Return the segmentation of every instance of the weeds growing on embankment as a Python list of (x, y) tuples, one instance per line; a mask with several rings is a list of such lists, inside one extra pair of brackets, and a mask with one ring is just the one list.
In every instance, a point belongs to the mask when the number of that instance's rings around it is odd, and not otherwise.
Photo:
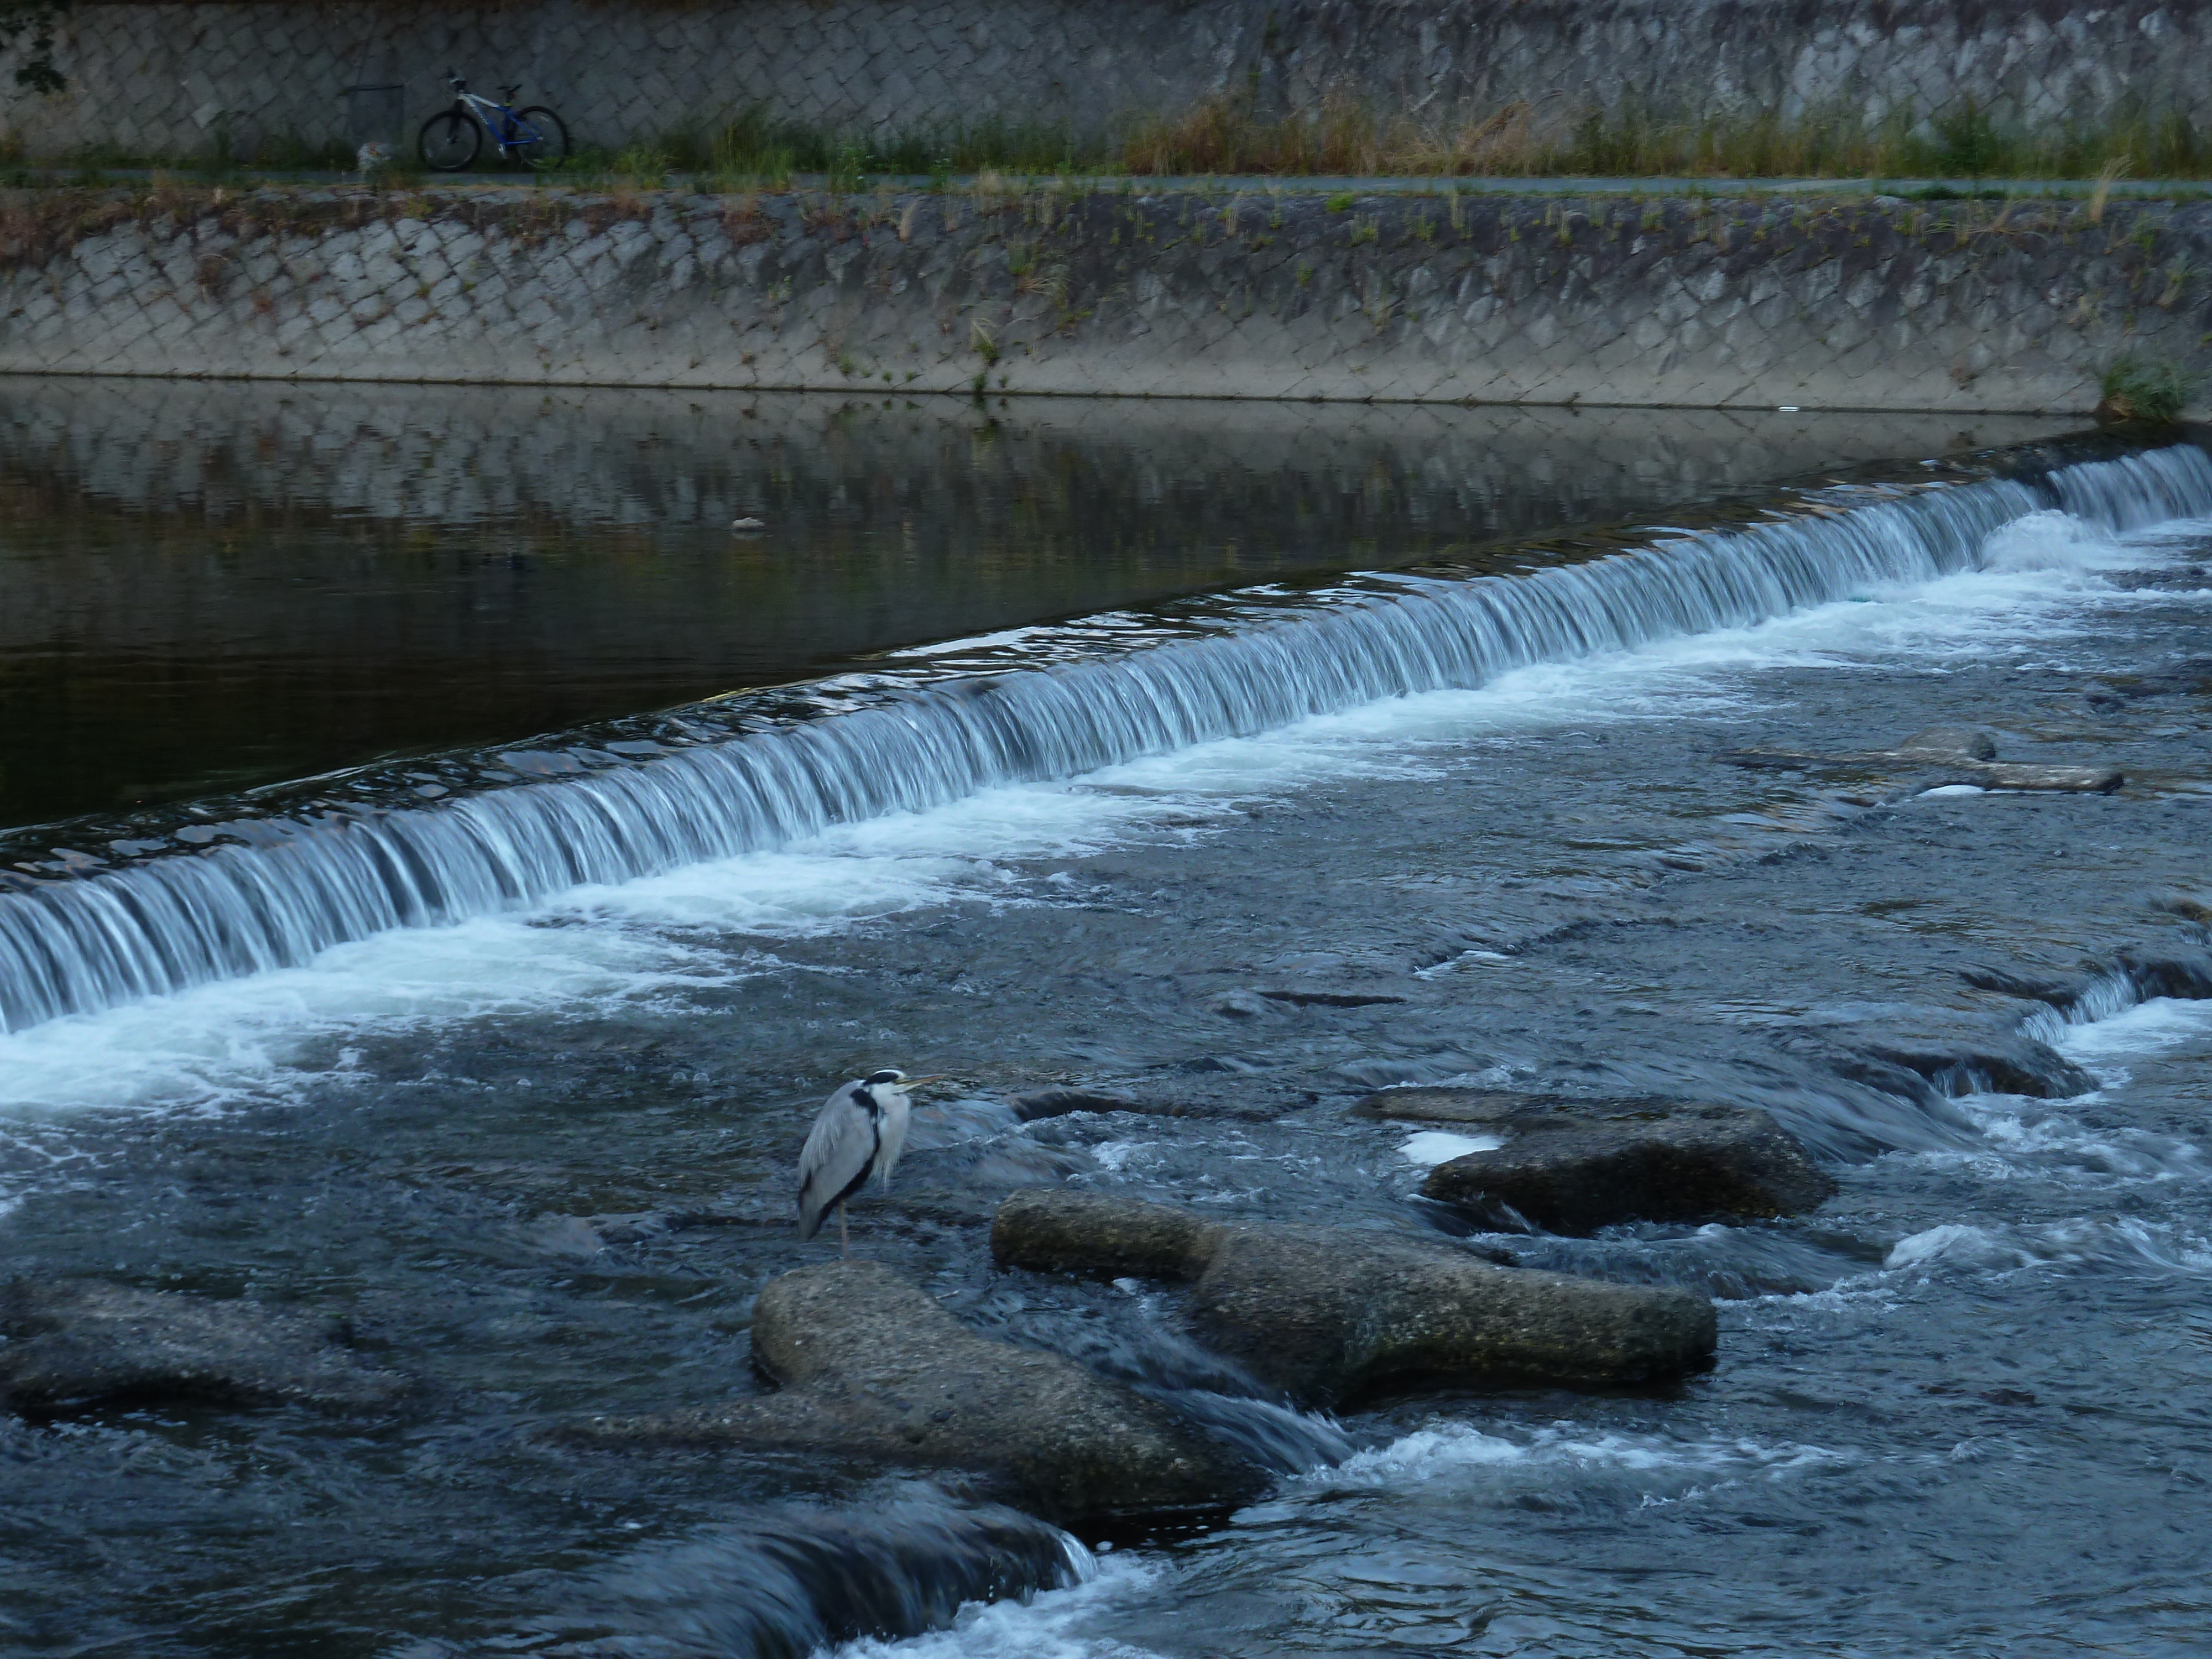
[[(0, 271), (42, 266), (56, 255), (93, 236), (130, 224), (204, 234), (211, 230), (241, 237), (301, 235), (410, 219), (461, 222), (526, 240), (546, 235), (578, 218), (595, 232), (618, 220), (642, 218), (651, 211), (648, 199), (618, 191), (586, 197), (565, 192), (428, 192), (415, 188), (241, 188), (157, 174), (151, 181), (129, 185), (73, 185), (52, 189), (0, 191)], [(210, 270), (200, 278), (204, 287), (221, 286), (221, 273)]]
[[(1064, 126), (990, 118), (954, 129), (864, 135), (777, 119), (757, 109), (722, 125), (678, 128), (614, 151), (584, 144), (565, 166), (539, 179), (654, 189), (677, 178), (709, 190), (781, 189), (795, 176), (827, 179), (832, 189), (851, 189), (886, 176), (939, 180), (988, 172), (1020, 175), (1694, 178), (2212, 179), (2212, 132), (2178, 112), (2148, 112), (2114, 122), (2027, 127), (1999, 119), (1971, 101), (1922, 122), (1904, 112), (1875, 120), (1844, 106), (1791, 117), (1762, 114), (1690, 119), (1665, 117), (1634, 103), (1599, 112), (1560, 94), (1513, 100), (1481, 117), (1432, 120), (1382, 115), (1352, 99), (1330, 99), (1309, 112), (1263, 118), (1248, 98), (1214, 99), (1175, 116), (1138, 120), (1111, 138), (1081, 139)], [(346, 170), (351, 155), (301, 139), (270, 139), (236, 159), (221, 147), (170, 166), (204, 179), (246, 171)], [(88, 183), (103, 169), (154, 164), (152, 158), (89, 151), (66, 160)], [(9, 184), (49, 182), (17, 164)]]
[(2194, 390), (2194, 380), (2175, 362), (2154, 360), (2131, 352), (2120, 356), (2101, 376), (2099, 415), (2101, 419), (2166, 423), (2179, 420)]
[(1875, 123), (1849, 109), (1787, 118), (1769, 114), (1687, 120), (1662, 118), (1632, 103), (1612, 113), (1577, 109), (1562, 100), (1515, 100), (1482, 118), (1442, 124), (1378, 117), (1361, 104), (1334, 100), (1310, 115), (1261, 120), (1240, 100), (1224, 100), (1135, 131), (1126, 142), (1121, 165), (1133, 173), (1246, 173), (1357, 176), (1432, 175), (1770, 178), (2212, 178), (2212, 135), (2179, 114), (2030, 131), (1999, 122), (1972, 102), (1924, 124), (1903, 112)]
[(883, 175), (941, 179), (968, 173), (1174, 176), (1863, 178), (2212, 179), (2212, 135), (2179, 114), (2032, 131), (2002, 124), (1972, 103), (1927, 124), (1901, 115), (1875, 124), (1851, 112), (1668, 121), (1632, 105), (1613, 113), (1586, 112), (1561, 99), (1512, 101), (1484, 117), (1446, 124), (1382, 117), (1352, 100), (1330, 100), (1311, 112), (1264, 119), (1244, 100), (1222, 98), (1171, 118), (1138, 122), (1115, 139), (1085, 143), (1063, 128), (994, 121), (950, 132), (860, 138), (751, 115), (709, 136), (681, 131), (614, 155), (580, 154), (570, 170), (649, 183), (678, 175), (739, 187), (775, 187), (796, 174), (827, 177), (838, 188)]

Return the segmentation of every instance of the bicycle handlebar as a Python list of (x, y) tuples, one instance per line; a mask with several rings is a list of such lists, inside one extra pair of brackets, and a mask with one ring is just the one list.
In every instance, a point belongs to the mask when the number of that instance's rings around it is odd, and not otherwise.
[[(466, 82), (449, 67), (447, 78), (453, 89), (458, 93), (466, 91)], [(501, 88), (502, 99), (511, 104), (519, 94), (520, 83), (515, 83)]]

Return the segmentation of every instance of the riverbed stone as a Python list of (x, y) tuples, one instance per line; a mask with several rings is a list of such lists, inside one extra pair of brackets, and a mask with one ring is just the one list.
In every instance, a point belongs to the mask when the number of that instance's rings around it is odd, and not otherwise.
[(331, 1411), (371, 1410), (390, 1406), (411, 1390), (410, 1379), (375, 1366), (337, 1342), (325, 1322), (251, 1302), (137, 1289), (98, 1280), (33, 1281), (18, 1279), (0, 1288), (0, 1403), (18, 1412), (53, 1413), (125, 1403), (182, 1402), (238, 1406), (300, 1405)]
[[(2008, 1016), (1990, 1018), (1929, 1012), (1901, 1011), (1877, 1022), (1817, 1025), (1777, 1036), (1777, 1045), (1838, 1073), (1928, 1104), (1972, 1093), (1998, 1092), (2052, 1099), (2071, 1098), (2094, 1091), (2097, 1082), (2088, 1072), (2048, 1045), (2019, 1030)], [(1928, 1093), (1917, 1097), (1911, 1079), (1917, 1079)]]
[(1204, 1273), (1223, 1237), (1223, 1225), (1182, 1207), (1092, 1193), (1030, 1189), (1014, 1194), (1000, 1204), (992, 1226), (992, 1249), (998, 1261), (1044, 1272), (1195, 1279)]
[(1443, 1085), (1419, 1085), (1387, 1088), (1361, 1098), (1351, 1109), (1355, 1116), (1419, 1122), (1474, 1123), (1492, 1126), (1538, 1120), (1577, 1110), (1638, 1109), (1650, 1104), (1644, 1100), (1589, 1100), (1549, 1093)]
[(598, 1419), (573, 1429), (573, 1436), (601, 1443), (702, 1444), (815, 1450), (880, 1459), (890, 1464), (971, 1471), (1000, 1483), (1013, 1499), (1060, 1522), (1209, 1514), (1250, 1498), (1264, 1486), (1264, 1474), (1164, 1407), (1059, 1356), (994, 1341), (969, 1330), (919, 1287), (884, 1264), (851, 1260), (801, 1268), (772, 1279), (758, 1297), (751, 1334), (754, 1363), (781, 1388), (775, 1394), (628, 1419)]
[(1966, 726), (1938, 726), (1923, 729), (1901, 740), (1891, 752), (1902, 757), (1943, 761), (1993, 761), (1997, 754), (1994, 735), (1983, 728)]
[(1354, 1104), (1355, 1115), (1413, 1122), (1480, 1124), (1509, 1136), (1504, 1146), (1452, 1159), (1431, 1170), (1423, 1193), (1498, 1222), (1519, 1218), (1554, 1232), (1583, 1233), (1624, 1221), (1693, 1222), (1756, 1219), (1803, 1213), (1832, 1195), (1833, 1184), (1802, 1146), (1765, 1112), (1749, 1108), (1654, 1098), (1585, 1099), (1552, 1094), (1457, 1087), (1407, 1087), (1377, 1091)]
[(1036, 1090), (1011, 1097), (1009, 1103), (1021, 1121), (1029, 1121), (1079, 1113), (1098, 1113), (1145, 1109), (1133, 1097), (1120, 1091), (1092, 1088), (1057, 1086)]
[(1752, 769), (1805, 770), (1862, 775), (1911, 776), (1912, 790), (1960, 785), (2008, 792), (2112, 793), (2124, 785), (2124, 771), (2110, 764), (2057, 765), (1997, 762), (1994, 737), (1978, 727), (1944, 726), (1923, 729), (1887, 749), (1829, 752), (1764, 748), (1726, 751), (1718, 757), (1726, 763)]
[(1174, 1207), (1088, 1194), (1043, 1191), (1017, 1194), (1002, 1206), (993, 1231), (993, 1253), (1003, 1265), (1119, 1276), (1133, 1273), (1195, 1280), (1181, 1313), (1190, 1334), (1267, 1385), (1305, 1405), (1337, 1405), (1385, 1388), (1422, 1382), (1612, 1387), (1667, 1380), (1711, 1364), (1717, 1326), (1709, 1301), (1677, 1290), (1621, 1285), (1492, 1264), (1446, 1242), (1362, 1229), (1216, 1221)]
[(1504, 1146), (1452, 1158), (1431, 1170), (1423, 1194), (1496, 1221), (1515, 1217), (1555, 1233), (1583, 1234), (1629, 1219), (1675, 1224), (1762, 1219), (1804, 1213), (1832, 1195), (1835, 1183), (1766, 1112), (1754, 1109), (1705, 1104), (1662, 1111), (1632, 1109), (1516, 1116)]

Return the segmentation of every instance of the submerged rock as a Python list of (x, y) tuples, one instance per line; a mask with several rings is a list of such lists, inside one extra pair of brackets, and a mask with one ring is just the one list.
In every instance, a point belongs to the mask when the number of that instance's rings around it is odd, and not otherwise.
[(874, 1207), (909, 1218), (952, 1225), (981, 1225), (988, 1223), (1000, 1199), (1011, 1191), (1066, 1179), (1069, 1175), (1097, 1167), (1086, 1152), (1011, 1135), (911, 1152), (901, 1164), (896, 1182), (890, 1190), (870, 1193), (868, 1206), (854, 1209), (856, 1218)]
[(1890, 753), (1917, 759), (1989, 761), (1995, 760), (1996, 750), (1994, 735), (1982, 728), (1961, 726), (1940, 726), (1923, 729), (1900, 741)]
[(2106, 766), (2031, 765), (2007, 763), (1960, 763), (1946, 766), (1921, 781), (1932, 787), (1962, 782), (1990, 790), (2111, 793), (2123, 787), (2126, 776), (2119, 768)]
[[(2212, 952), (2187, 945), (2161, 949), (2128, 947), (2100, 962), (2084, 963), (2083, 972), (2064, 976), (2026, 975), (1982, 965), (1960, 970), (1962, 977), (1971, 985), (2021, 999), (2038, 1000), (2078, 1019), (2093, 1017), (2100, 998), (2142, 1001), (2163, 996), (2184, 1000), (2212, 999)], [(2187, 914), (2187, 901), (2165, 900), (2159, 907)], [(2063, 1058), (2038, 1043), (2035, 1047), (2063, 1062)], [(2194, 920), (2212, 920), (2209, 914)]]
[(1264, 1000), (1297, 1006), (1346, 1009), (1405, 1003), (1410, 999), (1401, 993), (1376, 989), (1358, 990), (1288, 988), (1260, 989), (1257, 994)]
[(1010, 1104), (1020, 1120), (1028, 1121), (1078, 1113), (1095, 1113), (1143, 1110), (1135, 1098), (1121, 1091), (1076, 1087), (1050, 1087), (1011, 1097)]
[(371, 1366), (335, 1341), (319, 1322), (247, 1301), (220, 1301), (174, 1292), (146, 1291), (90, 1279), (42, 1283), (17, 1279), (0, 1290), (0, 1402), (16, 1411), (55, 1412), (125, 1402), (179, 1401), (245, 1406), (297, 1404), (332, 1411), (386, 1407), (413, 1386), (398, 1374)]
[(1589, 1101), (1547, 1093), (1425, 1085), (1388, 1088), (1364, 1097), (1351, 1109), (1355, 1115), (1372, 1118), (1425, 1122), (1478, 1123), (1497, 1127), (1562, 1111), (1643, 1106), (1643, 1102)]
[(1060, 1357), (989, 1340), (969, 1330), (918, 1287), (881, 1263), (843, 1261), (798, 1269), (772, 1280), (759, 1296), (751, 1331), (755, 1363), (783, 1388), (778, 1394), (630, 1419), (596, 1419), (571, 1431), (589, 1440), (804, 1449), (862, 1455), (902, 1465), (971, 1470), (997, 1478), (1020, 1502), (1059, 1522), (1213, 1512), (1251, 1497), (1264, 1483), (1262, 1474), (1166, 1407)]
[(1813, 1209), (1833, 1194), (1834, 1183), (1767, 1113), (1753, 1109), (1702, 1105), (1662, 1114), (1631, 1110), (1512, 1120), (1516, 1132), (1503, 1147), (1465, 1154), (1432, 1169), (1424, 1185), (1424, 1194), (1493, 1218), (1506, 1209), (1551, 1232), (1583, 1234), (1625, 1220), (1691, 1223), (1789, 1216)]
[(2093, 1091), (2097, 1085), (2090, 1073), (2046, 1044), (1996, 1022), (1929, 1018), (1887, 1022), (1876, 1030), (1845, 1025), (1813, 1028), (1783, 1038), (1781, 1047), (1820, 1061), (1841, 1075), (1863, 1078), (1903, 1094), (1908, 1086), (1882, 1079), (1885, 1067), (1922, 1079), (1937, 1098), (1997, 1091), (2041, 1098), (2070, 1098)]
[(1712, 1362), (1717, 1322), (1710, 1302), (1679, 1291), (1625, 1285), (1491, 1264), (1445, 1243), (1358, 1229), (1219, 1223), (1170, 1206), (1079, 1193), (1018, 1193), (1001, 1206), (992, 1235), (994, 1254), (1002, 1264), (1041, 1269), (1194, 1279), (1182, 1316), (1194, 1337), (1302, 1403), (1335, 1404), (1387, 1385), (1423, 1379), (1484, 1384), (1536, 1382), (1601, 1388), (1670, 1379)]
[(588, 1574), (563, 1597), (586, 1624), (606, 1633), (579, 1646), (562, 1644), (553, 1651), (609, 1659), (674, 1659), (707, 1655), (798, 1659), (864, 1640), (866, 1651), (882, 1653), (889, 1642), (951, 1628), (963, 1607), (1074, 1586), (1085, 1577), (1082, 1547), (1055, 1526), (1009, 1508), (961, 1503), (917, 1482), (872, 1491), (849, 1507), (788, 1502), (745, 1506), (739, 1519), (679, 1528)]

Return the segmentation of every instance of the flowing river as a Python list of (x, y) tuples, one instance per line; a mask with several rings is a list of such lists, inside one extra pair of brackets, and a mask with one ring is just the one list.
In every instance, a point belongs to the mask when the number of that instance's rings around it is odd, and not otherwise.
[[(2212, 459), (2179, 434), (2064, 438), (2063, 422), (1686, 413), (907, 404), (762, 397), (77, 383), (0, 387), (0, 1243), (11, 1276), (87, 1279), (312, 1311), (417, 1389), (369, 1414), (140, 1402), (0, 1419), (0, 1647), (47, 1655), (988, 1656), (2191, 1654), (2211, 1626), (2211, 1010), (2130, 964), (2204, 958), (2212, 915)], [(914, 1276), (972, 1328), (1076, 1358), (1178, 1407), (1275, 1472), (1269, 1495), (1205, 1528), (1079, 1539), (939, 1481), (840, 1458), (577, 1447), (556, 1426), (758, 1393), (746, 1330), (762, 1284), (824, 1253), (789, 1228), (793, 1158), (834, 1084), (883, 1063), (940, 1074), (891, 1190), (854, 1207), (854, 1250)], [(1721, 1308), (1717, 1367), (1668, 1390), (1410, 1390), (1327, 1418), (1265, 1399), (1177, 1334), (1170, 1290), (993, 1270), (982, 1232), (1006, 1191), (1065, 1183), (1249, 1218), (1415, 1230), (1525, 1265), (1696, 1289)], [(1761, 1224), (1481, 1234), (1416, 1192), (1452, 1138), (1346, 1115), (1372, 1090), (1432, 1082), (1760, 1105), (1816, 1153), (1841, 1190), (1811, 1216)], [(1725, 764), (1734, 750), (1863, 751), (1960, 723), (1991, 732), (2004, 760), (2120, 766), (2117, 793), (2010, 793)], [(1007, 1097), (1060, 1085), (1124, 1091), (1158, 1108), (1018, 1121)], [(2000, 1077), (1960, 1059), (1996, 1032), (2032, 1060)]]

